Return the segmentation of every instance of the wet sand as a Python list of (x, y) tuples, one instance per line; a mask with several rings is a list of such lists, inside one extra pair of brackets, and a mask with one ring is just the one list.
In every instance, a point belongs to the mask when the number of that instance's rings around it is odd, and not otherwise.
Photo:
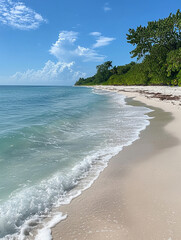
[(164, 102), (154, 98), (150, 99), (139, 93), (129, 92), (124, 93), (129, 97), (134, 97), (143, 103), (133, 103), (136, 104), (146, 104), (156, 111), (148, 114), (154, 118), (150, 120), (150, 124), (147, 129), (141, 132), (140, 139), (136, 140), (133, 144), (125, 148), (116, 156), (111, 159), (108, 166), (90, 188), (85, 191), (68, 205), (61, 206), (60, 211), (64, 214), (68, 215), (67, 219), (56, 225), (52, 230), (52, 235), (53, 239), (73, 240), (101, 240), (105, 239), (118, 240), (181, 240), (181, 229), (180, 225), (181, 213), (181, 189), (180, 185), (181, 179), (181, 132), (180, 128), (181, 118), (181, 112), (179, 107), (174, 105), (169, 102)]

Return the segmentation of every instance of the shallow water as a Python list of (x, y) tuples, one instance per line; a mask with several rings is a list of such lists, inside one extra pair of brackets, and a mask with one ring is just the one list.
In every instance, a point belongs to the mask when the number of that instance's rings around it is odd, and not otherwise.
[[(149, 123), (147, 114), (151, 110), (145, 107), (127, 105), (123, 96), (121, 95), (99, 91), (95, 91), (90, 88), (72, 87), (4, 87), (0, 87), (0, 238), (6, 239), (17, 238), (25, 224), (32, 219), (36, 220), (41, 216), (46, 214), (50, 211), (52, 207), (70, 200), (72, 191), (76, 186), (86, 186), (90, 185), (88, 176), (92, 173), (95, 178), (106, 165), (109, 159), (120, 151), (122, 147), (128, 145), (139, 137), (139, 132), (145, 128)], [(87, 184), (83, 185), (82, 180)], [(74, 191), (74, 195), (79, 194)]]

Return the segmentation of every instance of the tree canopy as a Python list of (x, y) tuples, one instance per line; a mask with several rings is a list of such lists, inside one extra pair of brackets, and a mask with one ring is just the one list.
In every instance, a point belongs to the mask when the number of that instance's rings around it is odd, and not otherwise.
[(131, 53), (133, 58), (136, 57), (139, 59), (143, 57), (147, 54), (150, 54), (153, 47), (153, 46), (158, 45), (164, 47), (169, 51), (174, 50), (180, 47), (181, 47), (181, 14), (180, 10), (177, 10), (176, 14), (171, 13), (168, 17), (163, 19), (159, 19), (158, 21), (149, 21), (147, 27), (142, 27), (141, 25), (135, 29), (129, 29), (129, 33), (127, 35), (127, 41), (134, 46), (136, 46), (134, 50), (129, 53)]
[(97, 85), (102, 83), (108, 80), (110, 76), (114, 74), (115, 71), (117, 71), (117, 67), (115, 70), (115, 66), (111, 71), (112, 63), (112, 61), (108, 61), (106, 62), (102, 63), (104, 64), (98, 65), (96, 66), (97, 72), (94, 76), (87, 78), (83, 79), (85, 78), (80, 78), (79, 81), (76, 82), (76, 85), (94, 85), (98, 84)]
[(166, 18), (148, 22), (147, 26), (140, 26), (135, 29), (129, 29), (129, 33), (127, 35), (127, 41), (135, 47), (135, 49), (131, 51), (132, 58), (136, 57), (138, 60), (142, 60), (142, 62), (138, 64), (139, 63), (132, 62), (123, 66), (117, 66), (112, 67), (112, 62), (108, 61), (96, 67), (97, 73), (92, 77), (84, 79), (80, 79), (75, 85), (92, 85), (96, 84), (123, 85), (170, 85), (181, 86), (181, 14), (180, 10), (177, 10), (176, 14), (169, 13), (171, 14)]
[(112, 61), (108, 61), (100, 65), (96, 66), (97, 72), (95, 76), (95, 83), (98, 84), (105, 81), (107, 79), (112, 75), (111, 71), (109, 71), (112, 66)]

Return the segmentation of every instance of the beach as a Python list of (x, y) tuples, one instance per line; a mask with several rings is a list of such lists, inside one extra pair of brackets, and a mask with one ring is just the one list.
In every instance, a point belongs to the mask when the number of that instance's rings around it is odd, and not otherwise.
[(88, 189), (106, 167), (110, 159), (121, 151), (124, 146), (128, 146), (139, 137), (140, 132), (149, 125), (149, 117), (147, 114), (152, 111), (146, 107), (127, 104), (123, 95), (111, 92), (82, 87), (29, 87), (23, 86), (17, 87), (9, 86), (5, 87), (1, 86), (1, 91), (0, 102), (4, 102), (1, 106), (0, 143), (0, 188), (1, 192), (0, 201), (0, 239), (6, 240), (13, 239), (34, 239), (39, 240), (51, 239), (51, 233), (50, 228), (63, 219), (70, 216), (59, 211), (58, 207), (69, 203), (83, 192), (83, 190)]
[(86, 190), (78, 197), (72, 200), (70, 204), (61, 206), (59, 210), (64, 214), (67, 214), (67, 218), (56, 225), (52, 230), (52, 236), (54, 240), (62, 239), (65, 240), (81, 240), (85, 239), (92, 240), (114, 239), (125, 240), (180, 240), (181, 236), (180, 220), (181, 218), (181, 190), (180, 186), (181, 178), (181, 133), (180, 129), (181, 115), (181, 92), (180, 88), (160, 87), (138, 87), (96, 86), (95, 88), (108, 91), (118, 92), (128, 97), (127, 101), (135, 100), (134, 104), (142, 105), (146, 105), (154, 110), (148, 116), (153, 117), (150, 121), (150, 125), (145, 130), (141, 132), (140, 137), (131, 145), (123, 148), (121, 152), (110, 160), (108, 167), (101, 173), (99, 177), (90, 188)]
[(181, 240), (181, 85), (181, 18), (180, 1), (147, 1), (145, 5), (142, 1), (57, 1), (28, 1), (0, 0), (1, 53), (0, 90), (0, 240), (177, 240)]

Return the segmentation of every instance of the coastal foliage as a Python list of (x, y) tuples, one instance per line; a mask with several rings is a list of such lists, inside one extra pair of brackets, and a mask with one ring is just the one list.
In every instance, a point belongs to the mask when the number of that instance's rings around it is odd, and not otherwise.
[(129, 29), (129, 33), (127, 35), (127, 42), (131, 44), (135, 47), (130, 53), (132, 58), (136, 58), (142, 62), (140, 63), (132, 62), (123, 66), (117, 66), (112, 67), (112, 62), (108, 61), (98, 66), (97, 67), (97, 73), (93, 77), (85, 78), (87, 79), (82, 78), (77, 81), (75, 85), (94, 85), (98, 84), (109, 85), (168, 85), (181, 86), (181, 13), (179, 9), (175, 14), (171, 14), (166, 18), (148, 22), (147, 26), (140, 26), (135, 29)]
[(180, 49), (174, 50), (170, 52), (169, 53), (167, 57), (167, 76), (170, 77), (171, 77), (172, 81), (172, 85), (177, 85), (181, 86), (181, 48), (178, 48)]
[(129, 29), (129, 34), (127, 34), (127, 39), (128, 43), (131, 43), (134, 47), (136, 44), (136, 48), (132, 51), (131, 50), (132, 57), (136, 57), (139, 59), (145, 56), (145, 54), (150, 54), (154, 46), (160, 46), (168, 51), (169, 51), (180, 48), (181, 46), (181, 13), (179, 9), (176, 13), (177, 14), (172, 14), (172, 13), (166, 18), (155, 21), (148, 22), (148, 23), (147, 27), (143, 26), (145, 27), (139, 26), (136, 30), (134, 29)]
[(115, 72), (114, 73), (115, 68), (113, 67), (114, 68), (110, 70), (110, 69), (112, 66), (112, 61), (108, 61), (100, 65), (96, 66), (97, 72), (94, 76), (84, 79), (85, 78), (80, 78), (79, 81), (77, 81), (75, 85), (97, 85), (101, 84), (109, 79)]

